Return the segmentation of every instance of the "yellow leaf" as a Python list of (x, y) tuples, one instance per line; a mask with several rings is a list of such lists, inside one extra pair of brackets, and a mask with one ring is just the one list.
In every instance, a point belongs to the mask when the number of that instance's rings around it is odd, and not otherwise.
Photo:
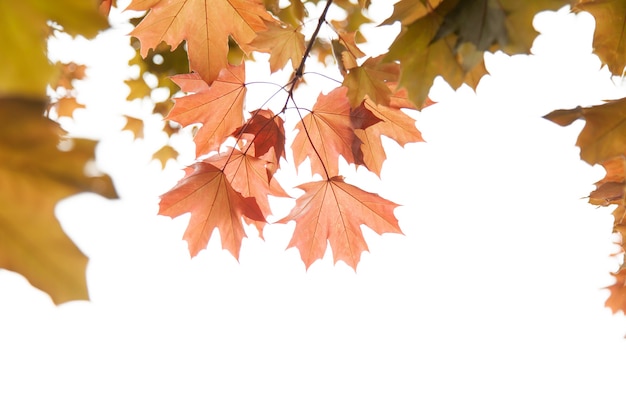
[(16, 1), (0, 1), (0, 55), (5, 61), (0, 67), (0, 96), (23, 96), (40, 99), (46, 98), (46, 87), (53, 79), (55, 70), (46, 57), (46, 39), (50, 32), (49, 21), (55, 22), (63, 27), (65, 31), (71, 35), (95, 36), (98, 31), (107, 27), (107, 19), (98, 13), (98, 0), (61, 0), (57, 1), (39, 0), (20, 0)]
[(156, 160), (160, 162), (163, 169), (164, 169), (168, 161), (172, 159), (174, 160), (180, 155), (174, 148), (169, 145), (165, 145), (157, 151), (152, 155), (153, 160)]
[(122, 130), (129, 131), (133, 133), (135, 139), (142, 138), (144, 137), (144, 123), (142, 119), (135, 118), (130, 116), (124, 116), (127, 120), (127, 122)]
[(344, 78), (343, 85), (349, 89), (347, 93), (351, 106), (355, 108), (360, 105), (367, 95), (375, 104), (389, 104), (392, 93), (386, 83), (398, 81), (399, 68), (397, 64), (393, 63), (381, 63), (381, 57), (368, 58), (361, 66), (350, 69)]
[(269, 52), (270, 54), (269, 62), (271, 71), (275, 72), (285, 67), (286, 63), (290, 60), (294, 71), (298, 66), (303, 57), (305, 48), (304, 35), (297, 30), (290, 26), (283, 27), (277, 24), (271, 24), (266, 31), (260, 32), (250, 45), (260, 51)]
[(115, 198), (116, 194), (110, 178), (103, 176), (86, 176), (84, 164), (93, 159), (96, 142), (83, 139), (62, 139), (63, 132), (59, 125), (42, 116), (44, 104), (40, 102), (14, 99), (0, 100), (0, 267), (23, 274), (32, 285), (48, 293), (55, 303), (88, 298), (85, 276), (86, 257), (65, 234), (54, 214), (55, 207), (59, 200), (80, 192), (95, 192), (109, 198)]

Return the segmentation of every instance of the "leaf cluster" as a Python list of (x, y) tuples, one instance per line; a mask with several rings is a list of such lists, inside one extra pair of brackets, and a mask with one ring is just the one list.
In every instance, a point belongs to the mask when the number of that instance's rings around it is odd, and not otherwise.
[[(238, 258), (246, 230), (256, 230), (261, 238), (268, 224), (296, 222), (289, 247), (296, 247), (307, 269), (330, 249), (334, 258), (356, 269), (366, 246), (361, 225), (379, 233), (401, 233), (394, 211), (396, 204), (350, 183), (344, 171), (345, 163), (380, 176), (386, 159), (383, 137), (403, 146), (423, 140), (410, 113), (433, 103), (427, 97), (435, 77), (441, 76), (454, 88), (464, 84), (474, 87), (485, 73), (484, 52), (528, 53), (536, 34), (531, 21), (537, 12), (571, 6), (574, 12), (587, 11), (595, 17), (594, 51), (614, 75), (622, 76), (626, 63), (626, 0), (398, 0), (391, 15), (380, 25), (399, 25), (401, 31), (384, 55), (370, 56), (363, 52), (361, 27), (370, 21), (370, 0), (132, 0), (126, 9), (136, 12), (130, 41), (136, 53), (128, 64), (138, 68), (137, 77), (127, 80), (130, 100), (146, 100), (167, 122), (163, 130), (171, 136), (182, 128), (194, 130), (196, 161), (185, 169), (184, 177), (160, 198), (159, 213), (171, 217), (191, 213), (184, 236), (193, 257), (203, 250), (217, 229), (223, 248)], [(70, 117), (81, 104), (76, 101), (75, 82), (85, 76), (85, 67), (72, 63), (51, 64), (47, 59), (46, 40), (57, 32), (92, 37), (108, 25), (105, 17), (116, 4), (115, 0), (62, 0), (52, 5), (39, 0), (0, 4), (1, 52), (11, 60), (0, 71), (0, 161), (0, 266), (22, 273), (35, 286), (49, 293), (55, 302), (88, 297), (83, 273), (87, 259), (64, 234), (52, 212), (58, 200), (79, 191), (93, 191), (112, 198), (117, 195), (107, 176), (87, 177), (83, 168), (93, 157), (94, 142), (69, 138), (51, 118)], [(577, 143), (586, 162), (603, 165), (608, 173), (590, 196), (591, 204), (615, 205), (615, 231), (624, 243), (626, 133), (623, 128), (626, 111), (626, 98), (590, 107), (555, 111), (545, 117), (565, 126), (580, 118), (586, 121)], [(300, 170), (308, 160), (313, 178), (297, 186), (302, 191), (289, 214), (275, 221), (270, 198), (292, 198), (276, 174), (288, 164)], [(248, 104), (259, 82), (250, 80), (250, 66), (262, 54), (268, 54), (267, 96), (263, 104), (252, 107)], [(614, 311), (626, 311), (625, 268), (619, 270), (607, 304)], [(320, 92), (311, 106), (305, 106), (304, 90), (313, 88), (322, 79), (332, 79), (334, 87)], [(128, 115), (124, 128), (143, 138), (143, 121)], [(170, 144), (154, 154), (163, 163), (178, 154)], [(315, 62), (335, 68), (329, 75), (306, 71)], [(166, 93), (157, 98), (155, 88)]]

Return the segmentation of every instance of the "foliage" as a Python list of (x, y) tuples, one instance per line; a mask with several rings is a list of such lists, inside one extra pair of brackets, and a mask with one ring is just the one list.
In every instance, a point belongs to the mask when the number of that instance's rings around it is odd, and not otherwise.
[[(383, 25), (399, 24), (401, 31), (385, 55), (367, 56), (358, 45), (365, 41), (359, 30), (368, 21), (369, 0), (289, 0), (132, 0), (127, 8), (144, 14), (133, 21), (132, 45), (137, 53), (128, 64), (139, 66), (139, 77), (128, 80), (129, 99), (153, 99), (155, 111), (166, 118), (165, 131), (172, 136), (181, 126), (195, 128), (196, 159), (176, 186), (161, 197), (159, 214), (172, 217), (192, 213), (184, 236), (193, 257), (205, 248), (217, 228), (224, 248), (238, 258), (247, 224), (255, 227), (261, 237), (273, 214), (269, 197), (290, 198), (275, 174), (289, 162), (300, 170), (307, 159), (314, 179), (298, 186), (302, 191), (290, 213), (276, 223), (296, 222), (289, 246), (297, 248), (306, 267), (323, 257), (330, 245), (335, 262), (341, 260), (356, 270), (362, 252), (368, 249), (361, 225), (379, 233), (402, 233), (393, 212), (396, 204), (350, 183), (341, 173), (344, 162), (380, 175), (386, 158), (381, 139), (386, 136), (402, 146), (423, 140), (409, 113), (432, 103), (427, 96), (435, 77), (442, 76), (454, 89), (465, 83), (474, 87), (485, 73), (484, 52), (528, 53), (536, 35), (531, 22), (537, 12), (570, 6), (574, 12), (589, 11), (597, 21), (593, 50), (615, 75), (622, 75), (626, 62), (625, 42), (626, 0), (399, 0)], [(67, 138), (50, 116), (70, 116), (77, 107), (72, 81), (84, 77), (84, 67), (71, 63), (52, 65), (46, 59), (45, 38), (57, 31), (90, 37), (107, 27), (105, 18), (116, 1), (61, 0), (53, 7), (40, 0), (0, 4), (4, 55), (13, 58), (0, 71), (1, 162), (0, 266), (24, 274), (33, 285), (47, 292), (56, 303), (87, 297), (84, 273), (86, 259), (65, 235), (54, 217), (54, 205), (61, 199), (79, 191), (92, 191), (114, 199), (115, 191), (107, 176), (87, 177), (81, 167), (92, 158), (95, 142)], [(564, 126), (582, 118), (587, 122), (577, 142), (586, 163), (603, 165), (608, 173), (590, 196), (591, 204), (615, 205), (615, 233), (625, 235), (626, 140), (623, 125), (626, 114), (624, 99), (592, 107), (554, 111), (545, 117)], [(268, 73), (286, 75), (281, 84), (266, 83), (274, 88), (259, 108), (248, 108), (246, 99), (255, 83), (247, 81), (246, 64), (262, 53), (268, 53)], [(300, 104), (302, 86), (314, 86), (316, 77), (335, 78), (335, 88), (321, 92), (310, 108)], [(619, 270), (607, 304), (613, 311), (626, 310), (625, 270)], [(154, 101), (144, 78), (150, 73), (168, 93), (165, 100)], [(313, 59), (336, 69), (328, 75), (305, 71)], [(125, 128), (138, 137), (143, 136), (143, 121), (128, 116)], [(168, 145), (154, 154), (162, 163), (178, 154)], [(288, 121), (295, 121), (295, 133), (284, 130)], [(329, 21), (330, 13), (344, 18)]]

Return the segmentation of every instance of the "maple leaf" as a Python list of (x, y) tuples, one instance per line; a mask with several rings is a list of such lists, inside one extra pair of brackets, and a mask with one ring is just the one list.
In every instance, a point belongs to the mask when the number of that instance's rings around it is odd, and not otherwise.
[(246, 236), (242, 222), (242, 217), (255, 221), (264, 221), (263, 215), (255, 199), (250, 197), (245, 198), (231, 186), (224, 171), (210, 163), (204, 162), (198, 162), (186, 169), (184, 178), (179, 181), (176, 186), (161, 196), (159, 207), (159, 214), (174, 218), (188, 212), (192, 214), (183, 237), (188, 243), (190, 255), (195, 256), (206, 247), (213, 232), (217, 228), (220, 234), (222, 247), (230, 252), (234, 257), (238, 259), (242, 240)]
[[(464, 81), (468, 73), (475, 68), (474, 55), (482, 57), (482, 53), (474, 52), (464, 55), (459, 55), (454, 36), (450, 35), (432, 42), (436, 35), (447, 12), (446, 7), (450, 9), (450, 3), (444, 1), (436, 10), (438, 12), (430, 12), (407, 26), (390, 47), (385, 59), (389, 61), (399, 61), (401, 65), (400, 85), (407, 89), (413, 102), (419, 107), (425, 102), (435, 77), (441, 76), (454, 88), (458, 88)], [(473, 75), (474, 80), (477, 75)]]
[(174, 49), (184, 40), (186, 40), (190, 66), (192, 70), (198, 73), (210, 85), (218, 78), (220, 71), (228, 65), (229, 35), (241, 46), (250, 43), (258, 33), (267, 29), (267, 22), (274, 21), (260, 0), (133, 0), (127, 9), (140, 11), (150, 9), (147, 15), (131, 33), (141, 41), (141, 56), (146, 57), (149, 50), (164, 41)]
[(285, 134), (283, 120), (275, 115), (270, 110), (264, 109), (259, 109), (252, 112), (252, 117), (242, 126), (230, 135), (237, 138), (250, 137), (248, 152), (252, 152), (253, 155), (268, 162), (268, 170), (272, 175), (277, 170), (280, 158), (285, 156)]
[(227, 179), (235, 191), (239, 192), (244, 197), (250, 197), (255, 200), (263, 216), (263, 220), (253, 219), (247, 223), (253, 223), (256, 227), (261, 237), (263, 237), (263, 229), (267, 223), (266, 218), (272, 214), (271, 208), (269, 202), (269, 196), (278, 197), (290, 197), (272, 175), (268, 167), (270, 163), (266, 161), (245, 153), (240, 152), (236, 149), (230, 149), (222, 155), (216, 155), (204, 161), (222, 168)]
[(402, 68), (400, 83), (408, 90), (412, 100), (420, 107), (424, 101), (435, 77), (441, 75), (453, 88), (457, 88), (464, 82), (474, 88), (480, 79), (486, 72), (483, 59), (483, 50), (502, 50), (507, 53), (528, 53), (537, 34), (532, 25), (532, 21), (536, 13), (545, 10), (554, 10), (571, 3), (571, 0), (535, 0), (522, 2), (518, 0), (482, 0), (468, 1), (446, 0), (429, 5), (420, 4), (414, 1), (415, 8), (411, 7), (411, 1), (405, 0), (398, 4), (392, 16), (384, 23), (390, 23), (397, 20), (405, 22), (401, 33), (391, 46), (387, 59), (400, 61)]
[(308, 183), (298, 186), (306, 192), (296, 200), (296, 205), (286, 217), (277, 222), (286, 223), (292, 220), (296, 222), (294, 233), (288, 247), (297, 247), (307, 269), (314, 261), (323, 257), (329, 241), (333, 254), (334, 262), (341, 260), (356, 270), (362, 252), (368, 250), (360, 226), (365, 225), (379, 234), (389, 232), (402, 234), (393, 212), (398, 205), (379, 196), (344, 182), (343, 177), (337, 176), (330, 179)]
[(383, 163), (386, 159), (386, 154), (382, 145), (381, 136), (383, 135), (397, 142), (400, 146), (404, 146), (409, 143), (420, 142), (424, 142), (421, 134), (415, 125), (415, 120), (401, 110), (402, 107), (409, 107), (401, 98), (390, 102), (390, 106), (386, 106), (381, 104), (376, 104), (367, 98), (356, 111), (368, 110), (379, 122), (368, 126), (356, 125), (355, 134), (360, 140), (360, 148), (364, 165), (371, 171), (380, 176)]
[(586, 123), (577, 140), (576, 145), (581, 149), (581, 158), (590, 164), (601, 163), (611, 158), (626, 154), (626, 142), (624, 138), (626, 134), (626, 98), (610, 101), (603, 104), (586, 108), (579, 107), (568, 110), (557, 110), (543, 117), (565, 127), (578, 119), (584, 119)]
[(354, 108), (358, 107), (367, 95), (374, 103), (385, 104), (389, 104), (392, 92), (387, 85), (388, 82), (394, 82), (398, 80), (399, 72), (399, 66), (395, 63), (382, 63), (382, 56), (372, 58), (368, 58), (362, 65), (349, 69), (347, 74), (344, 78), (343, 85), (348, 88), (347, 94), (351, 106)]
[(254, 40), (248, 45), (259, 51), (264, 52), (270, 52), (269, 60), (271, 72), (275, 72), (285, 67), (290, 60), (294, 71), (298, 66), (303, 57), (305, 49), (304, 35), (291, 26), (282, 26), (278, 24), (271, 24), (266, 31), (260, 32)]
[(49, 294), (53, 301), (58, 304), (71, 300), (88, 299), (85, 277), (86, 257), (66, 235), (55, 216), (55, 206), (62, 199), (79, 192), (95, 192), (109, 198), (115, 198), (116, 194), (110, 178), (103, 176), (86, 176), (85, 164), (94, 158), (95, 141), (63, 138), (64, 133), (58, 124), (42, 116), (45, 103), (36, 101), (11, 99), (1, 99), (0, 104), (0, 267), (20, 273), (34, 286)]
[(338, 162), (339, 156), (343, 156), (349, 164), (355, 162), (352, 150), (352, 146), (355, 139), (350, 113), (350, 105), (346, 95), (347, 87), (339, 87), (326, 94), (320, 94), (311, 112), (302, 119), (296, 126), (298, 132), (291, 146), (296, 166), (300, 165), (309, 156), (312, 172), (329, 178), (338, 175)]
[(185, 126), (196, 123), (202, 123), (202, 127), (198, 131), (194, 138), (196, 145), (196, 155), (200, 156), (219, 149), (224, 140), (243, 123), (243, 108), (246, 89), (245, 84), (245, 72), (244, 65), (236, 66), (229, 65), (223, 69), (214, 83), (210, 86), (196, 73), (178, 75), (171, 78), (186, 92), (193, 92), (193, 94), (175, 99), (175, 104), (166, 119), (175, 121)]
[(588, 1), (581, 1), (576, 5), (575, 10), (588, 12), (594, 16), (596, 22), (593, 43), (593, 51), (609, 69), (613, 74), (619, 76), (623, 75), (626, 64), (626, 2), (619, 0), (598, 0)]

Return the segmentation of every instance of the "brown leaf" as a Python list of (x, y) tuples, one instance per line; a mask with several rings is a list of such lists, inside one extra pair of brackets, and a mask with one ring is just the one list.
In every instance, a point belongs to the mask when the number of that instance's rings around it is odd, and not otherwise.
[(593, 43), (593, 51), (610, 70), (615, 75), (622, 76), (626, 65), (626, 2), (619, 0), (581, 0), (575, 7), (575, 11), (585, 11), (593, 15), (596, 22)]
[(626, 154), (626, 116), (626, 98), (610, 101), (603, 104), (586, 108), (577, 108), (570, 110), (558, 110), (543, 117), (564, 126), (571, 123), (578, 118), (583, 119), (587, 122), (579, 136), (576, 145), (581, 149), (581, 158), (589, 164), (601, 163), (612, 158)]
[(620, 311), (626, 313), (626, 268), (622, 268), (616, 273), (610, 274), (615, 277), (616, 281), (612, 286), (605, 287), (610, 290), (610, 294), (605, 302), (605, 306), (611, 309), (614, 314)]

